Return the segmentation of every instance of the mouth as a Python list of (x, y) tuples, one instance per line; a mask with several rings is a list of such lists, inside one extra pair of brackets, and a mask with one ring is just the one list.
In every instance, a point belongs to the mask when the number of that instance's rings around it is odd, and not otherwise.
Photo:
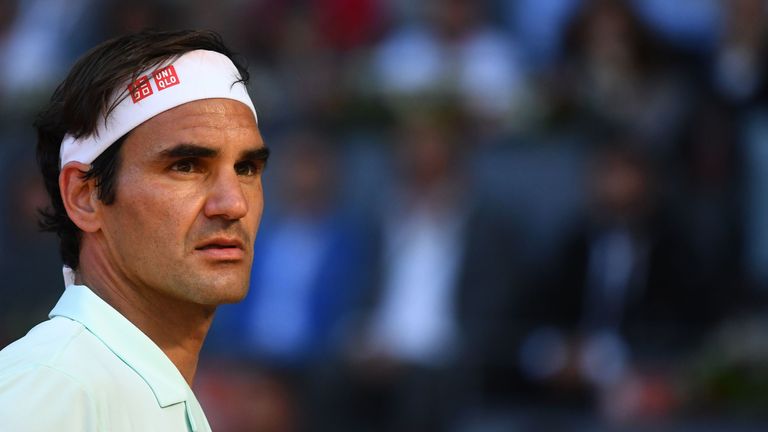
[(237, 239), (215, 238), (204, 242), (195, 247), (195, 252), (201, 254), (208, 259), (216, 261), (238, 261), (244, 258), (245, 254), (245, 248), (243, 242)]

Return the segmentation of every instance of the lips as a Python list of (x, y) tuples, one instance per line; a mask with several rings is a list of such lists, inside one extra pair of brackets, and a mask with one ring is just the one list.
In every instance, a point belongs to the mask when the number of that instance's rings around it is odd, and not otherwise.
[(245, 248), (243, 242), (236, 238), (222, 238), (215, 238), (204, 241), (195, 247), (195, 252), (201, 254), (205, 257), (217, 261), (230, 261), (241, 260), (245, 254)]

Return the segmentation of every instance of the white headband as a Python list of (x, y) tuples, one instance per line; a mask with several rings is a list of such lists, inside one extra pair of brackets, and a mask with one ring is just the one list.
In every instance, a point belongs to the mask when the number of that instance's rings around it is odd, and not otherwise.
[[(109, 115), (106, 122), (99, 121), (96, 132), (88, 136), (76, 138), (69, 134), (65, 135), (60, 148), (60, 168), (72, 161), (90, 164), (113, 143), (139, 125), (162, 112), (191, 101), (212, 98), (224, 98), (238, 101), (248, 106), (257, 118), (253, 104), (240, 77), (238, 70), (228, 57), (218, 52), (203, 50), (194, 50), (186, 53), (171, 63), (166, 63), (152, 70), (144, 71), (134, 83), (126, 84), (128, 94)], [(120, 89), (115, 94), (113, 101), (126, 94)]]

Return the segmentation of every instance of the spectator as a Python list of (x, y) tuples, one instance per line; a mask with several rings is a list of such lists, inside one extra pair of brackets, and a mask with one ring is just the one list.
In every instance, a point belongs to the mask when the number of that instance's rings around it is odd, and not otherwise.
[(633, 135), (645, 137), (646, 143), (655, 156), (668, 157), (678, 122), (687, 108), (683, 103), (686, 89), (670, 66), (664, 47), (638, 18), (627, 1), (589, 0), (569, 25), (565, 37), (566, 55), (553, 83), (555, 107), (572, 120), (577, 127), (592, 129), (602, 124), (609, 124), (627, 131)]
[(375, 424), (381, 431), (446, 430), (456, 418), (463, 393), (477, 366), (504, 349), (497, 346), (494, 330), (505, 317), (500, 307), (512, 292), (513, 273), (519, 270), (509, 248), (514, 244), (500, 213), (489, 209), (475, 199), (466, 182), (466, 132), (460, 119), (446, 112), (429, 110), (406, 117), (398, 130), (396, 150), (397, 166), (394, 193), (382, 200), (378, 277), (364, 313), (362, 330), (349, 347), (351, 392), (348, 398), (354, 405), (353, 416), (357, 426)]
[[(555, 389), (550, 395), (561, 402), (582, 404), (599, 399), (609, 415), (639, 415), (652, 407), (656, 414), (667, 414), (674, 408), (673, 383), (666, 380), (660, 384), (652, 378), (656, 372), (668, 377), (672, 370), (655, 370), (661, 364), (668, 368), (695, 348), (710, 325), (711, 296), (697, 285), (696, 270), (692, 265), (692, 251), (686, 243), (674, 218), (670, 217), (660, 198), (658, 180), (643, 151), (615, 139), (596, 154), (590, 178), (591, 207), (586, 219), (574, 228), (573, 234), (563, 247), (559, 261), (551, 275), (549, 289), (541, 294), (541, 303), (536, 314), (542, 326), (531, 334), (521, 348), (521, 364), (529, 377), (542, 380)], [(646, 385), (662, 386), (652, 397), (661, 397), (661, 403), (640, 391), (630, 406), (620, 406), (626, 401), (618, 397), (629, 381), (635, 389), (647, 389)]]
[(372, 60), (375, 78), (385, 95), (398, 97), (448, 95), (457, 97), (479, 118), (505, 124), (519, 120), (512, 115), (522, 108), (525, 90), (526, 72), (519, 59), (517, 49), (510, 41), (509, 35), (491, 25), (483, 14), (482, 5), (468, 0), (440, 0), (435, 3), (426, 22), (409, 23), (393, 30), (376, 49)]

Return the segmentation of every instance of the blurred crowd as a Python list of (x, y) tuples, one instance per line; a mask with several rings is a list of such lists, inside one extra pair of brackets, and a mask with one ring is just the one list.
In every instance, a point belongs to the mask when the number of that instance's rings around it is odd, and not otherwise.
[(195, 389), (215, 431), (306, 431), (455, 432), (619, 430), (763, 430), (768, 423), (768, 45), (768, 2), (759, 0), (221, 0), (0, 0), (0, 250), (0, 347), (45, 318), (63, 288), (55, 238), (37, 232), (36, 209), (47, 204), (34, 161), (33, 117), (79, 54), (110, 36), (139, 29), (211, 28), (250, 64), (250, 86), (262, 133), (274, 154), (265, 176), (265, 212), (257, 242), (249, 294), (243, 303), (221, 307), (203, 352)]

